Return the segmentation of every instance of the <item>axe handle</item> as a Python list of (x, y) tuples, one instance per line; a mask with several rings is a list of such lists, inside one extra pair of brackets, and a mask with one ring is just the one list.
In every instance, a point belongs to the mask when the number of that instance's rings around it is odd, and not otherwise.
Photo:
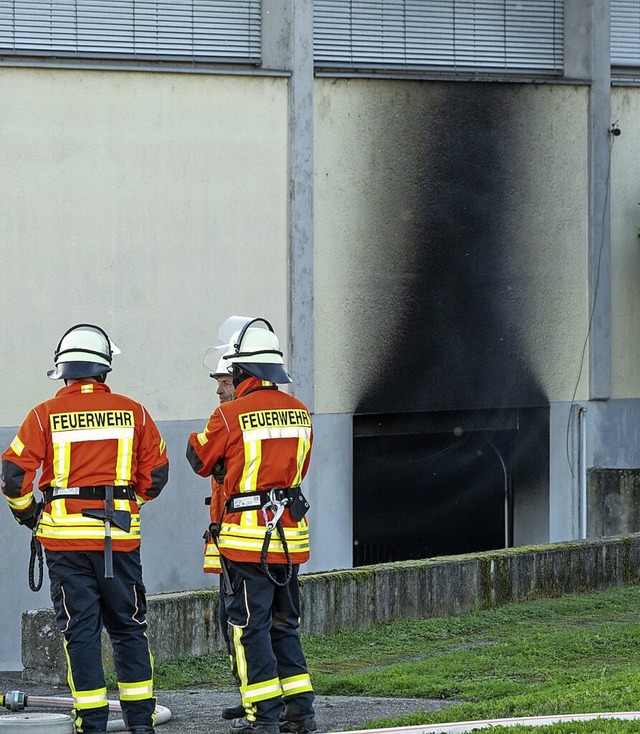
[(105, 517), (105, 529), (104, 552), (105, 574), (105, 578), (113, 578), (113, 554), (111, 532), (111, 522)]

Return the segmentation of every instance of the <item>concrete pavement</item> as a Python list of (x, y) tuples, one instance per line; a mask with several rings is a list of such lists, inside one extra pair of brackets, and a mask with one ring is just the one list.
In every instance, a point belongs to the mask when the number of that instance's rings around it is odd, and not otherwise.
[[(157, 727), (158, 734), (228, 734), (230, 724), (221, 718), (220, 713), (223, 706), (237, 704), (238, 693), (232, 689), (189, 688), (185, 690), (175, 691), (156, 690), (156, 694), (159, 705), (171, 710), (171, 719)], [(365, 728), (371, 722), (378, 719), (395, 717), (421, 710), (431, 710), (445, 707), (454, 702), (425, 699), (344, 697), (338, 696), (317, 696), (315, 706), (320, 732), (340, 732), (349, 729)], [(29, 696), (70, 698), (69, 688), (23, 682), (19, 673), (0, 673), (0, 690), (3, 694), (13, 690), (21, 691)], [(25, 712), (40, 712), (71, 713), (68, 709), (61, 708), (33, 707), (27, 706)], [(9, 714), (8, 710), (0, 709), (0, 715)], [(117, 714), (112, 714), (113, 718), (122, 718)], [(115, 694), (110, 694), (110, 698), (116, 698)]]

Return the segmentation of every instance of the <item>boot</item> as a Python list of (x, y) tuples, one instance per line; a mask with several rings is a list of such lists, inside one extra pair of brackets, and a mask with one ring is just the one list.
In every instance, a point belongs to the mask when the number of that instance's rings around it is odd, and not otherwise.
[(278, 722), (254, 722), (250, 721), (245, 717), (240, 718), (236, 718), (232, 721), (230, 729), (230, 734), (279, 734), (280, 730)]
[(302, 704), (295, 699), (293, 700), (285, 701), (285, 705), (280, 716), (280, 732), (286, 733), (309, 734), (316, 732), (318, 728), (313, 707), (308, 704)]
[(280, 732), (284, 733), (307, 734), (312, 734), (313, 732), (317, 732), (318, 728), (315, 716), (314, 714), (307, 714), (294, 717), (281, 719), (279, 726)]
[(226, 720), (232, 720), (238, 718), (243, 718), (245, 714), (245, 709), (240, 703), (239, 705), (233, 706), (223, 707), (222, 712), (222, 718)]
[(132, 734), (155, 734), (155, 730), (153, 726), (137, 726), (131, 727), (128, 731)]

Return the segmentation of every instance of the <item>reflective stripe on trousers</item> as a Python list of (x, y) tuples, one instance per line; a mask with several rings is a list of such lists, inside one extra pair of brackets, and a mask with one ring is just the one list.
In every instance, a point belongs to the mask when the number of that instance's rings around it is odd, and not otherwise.
[(46, 552), (46, 556), (57, 626), (64, 634), (68, 668), (68, 680), (79, 720), (80, 732), (105, 731), (108, 712), (102, 657), (101, 633), (104, 625), (112, 641), (114, 665), (118, 679), (123, 717), (129, 726), (152, 726), (156, 701), (153, 695), (153, 662), (146, 634), (146, 595), (143, 583), (139, 549), (129, 552), (113, 552), (114, 579), (104, 579), (104, 555), (102, 551)]
[[(299, 635), (299, 621), (300, 607), (298, 577), (298, 566), (294, 565), (292, 578), (287, 586), (277, 587), (268, 580), (259, 564), (229, 562), (229, 574), (233, 593), (223, 595), (231, 633), (236, 670), (240, 683), (240, 693), (249, 719), (261, 722), (277, 722), (284, 703), (283, 698), (295, 700), (303, 713), (312, 713), (314, 696)], [(270, 571), (281, 581), (286, 575), (286, 565), (270, 565)]]

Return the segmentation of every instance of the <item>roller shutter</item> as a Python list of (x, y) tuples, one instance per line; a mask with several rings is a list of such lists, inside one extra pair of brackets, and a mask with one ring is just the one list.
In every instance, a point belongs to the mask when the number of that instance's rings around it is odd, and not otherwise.
[(563, 63), (563, 0), (344, 0), (316, 0), (314, 4), (314, 54), (316, 67), (437, 69), (562, 72)]
[(100, 57), (148, 59), (171, 59), (244, 63), (259, 63), (261, 50), (260, 37), (261, 0), (46, 0), (0, 0), (0, 54), (57, 57)]

